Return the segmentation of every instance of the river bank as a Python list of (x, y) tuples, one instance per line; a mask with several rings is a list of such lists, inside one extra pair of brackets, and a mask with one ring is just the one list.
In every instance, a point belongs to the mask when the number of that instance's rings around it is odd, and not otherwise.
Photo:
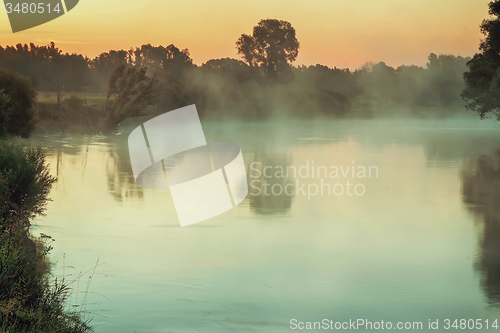
[(92, 331), (89, 322), (81, 311), (68, 310), (66, 301), (71, 294), (71, 288), (65, 281), (52, 278), (50, 270), (52, 264), (46, 259), (52, 248), (52, 237), (41, 233), (37, 238), (31, 235), (30, 228), (35, 218), (44, 215), (51, 187), (57, 180), (51, 175), (42, 148), (27, 148), (8, 140), (0, 140), (0, 332), (53, 332), (84, 333)]

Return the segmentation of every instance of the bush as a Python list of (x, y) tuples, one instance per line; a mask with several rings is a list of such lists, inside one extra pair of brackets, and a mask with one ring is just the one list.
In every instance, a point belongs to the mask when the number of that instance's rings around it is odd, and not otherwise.
[[(18, 136), (23, 138), (27, 138), (31, 135), (35, 128), (36, 120), (36, 113), (34, 107), (36, 92), (34, 91), (28, 78), (24, 77), (19, 74), (2, 69), (0, 69), (0, 120), (6, 117), (7, 122), (3, 122), (6, 127), (7, 135)], [(1, 95), (7, 95), (7, 98)]]
[(38, 215), (43, 215), (48, 201), (50, 200), (48, 196), (52, 185), (57, 180), (50, 175), (43, 152), (41, 148), (24, 148), (14, 143), (0, 140), (0, 181), (3, 185), (4, 189), (2, 197), (3, 206), (0, 210), (0, 226), (7, 228), (9, 219), (14, 218), (22, 222), (27, 231), (30, 224), (29, 220)]

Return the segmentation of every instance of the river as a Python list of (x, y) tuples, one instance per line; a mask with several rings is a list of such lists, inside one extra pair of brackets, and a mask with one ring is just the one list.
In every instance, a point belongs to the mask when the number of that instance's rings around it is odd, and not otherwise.
[[(26, 142), (44, 147), (52, 172), (58, 179), (52, 190), (46, 217), (40, 218), (32, 229), (32, 234), (46, 233), (55, 239), (50, 257), (53, 275), (68, 282), (73, 289), (68, 305), (86, 312), (99, 332), (291, 332), (295, 323), (320, 322), (325, 319), (341, 323), (360, 319), (373, 322), (423, 322), (423, 331), (427, 331), (429, 321), (438, 323), (442, 332), (446, 319), (489, 320), (489, 326), (500, 316), (500, 207), (497, 151), (500, 147), (500, 131), (493, 122), (465, 118), (429, 120), (295, 120), (260, 122), (202, 122), (207, 140), (233, 142), (241, 147), (246, 166), (250, 193), (237, 207), (208, 220), (181, 229), (169, 190), (142, 189), (135, 184), (128, 154), (127, 137), (133, 127), (122, 127), (117, 134), (97, 136), (65, 134), (35, 136)], [(326, 183), (336, 187), (337, 194), (315, 191)], [(275, 175), (278, 170), (294, 170), (293, 166), (303, 174)], [(356, 174), (363, 168), (373, 167), (370, 175)], [(319, 166), (323, 166), (330, 172), (318, 177)], [(289, 194), (278, 190), (291, 183)], [(336, 167), (339, 171), (336, 178), (330, 174)], [(347, 180), (353, 185), (348, 194)], [(263, 181), (268, 181), (267, 193)]]

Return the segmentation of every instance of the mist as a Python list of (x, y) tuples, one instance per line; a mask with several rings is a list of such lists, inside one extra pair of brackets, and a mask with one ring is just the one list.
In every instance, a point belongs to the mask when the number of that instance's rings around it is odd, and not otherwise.
[(259, 67), (234, 58), (212, 59), (200, 66), (194, 65), (188, 49), (180, 49), (173, 45), (161, 46), (144, 45), (128, 50), (111, 50), (91, 59), (79, 54), (66, 54), (53, 43), (46, 46), (39, 46), (32, 44), (0, 47), (0, 67), (20, 73), (28, 77), (39, 94), (37, 108), (44, 131), (64, 131), (82, 127), (88, 130), (97, 129), (106, 113), (106, 97), (110, 75), (121, 65), (147, 68), (147, 75), (157, 81), (159, 96), (143, 115), (150, 117), (187, 105), (195, 104), (202, 119), (220, 120), (225, 119), (237, 119), (245, 121), (257, 121), (283, 117), (304, 118), (338, 118), (417, 117), (438, 118), (454, 116), (465, 112), (464, 103), (460, 97), (464, 85), (463, 74), (467, 69), (468, 57), (430, 54), (425, 68), (412, 65), (393, 68), (383, 62), (375, 63), (368, 62), (360, 68), (353, 71), (336, 67), (332, 68), (319, 64), (312, 66), (297, 66), (287, 65), (280, 67), (272, 79)]

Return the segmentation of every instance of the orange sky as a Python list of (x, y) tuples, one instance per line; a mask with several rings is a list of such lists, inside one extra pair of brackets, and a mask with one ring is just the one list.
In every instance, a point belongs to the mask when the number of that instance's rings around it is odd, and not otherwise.
[(236, 57), (235, 42), (242, 33), (251, 34), (253, 26), (262, 18), (273, 18), (287, 20), (295, 27), (301, 48), (295, 65), (309, 65), (318, 63), (329, 66), (357, 68), (369, 61), (377, 62), (383, 61), (392, 66), (417, 64), (424, 66), (430, 53), (472, 56), (477, 50), (480, 37), (479, 24), (487, 15), (489, 0), (283, 0), (276, 1), (272, 0), (158, 0), (154, 1), (106, 0), (82, 0), (73, 10), (55, 20), (29, 30), (13, 34), (5, 11), (0, 18), (0, 45), (34, 42), (38, 44), (46, 44), (53, 40), (65, 52), (77, 52), (92, 57), (110, 49), (126, 49), (143, 44), (168, 45), (172, 43), (181, 49), (188, 48), (195, 63), (201, 64), (212, 58)]

